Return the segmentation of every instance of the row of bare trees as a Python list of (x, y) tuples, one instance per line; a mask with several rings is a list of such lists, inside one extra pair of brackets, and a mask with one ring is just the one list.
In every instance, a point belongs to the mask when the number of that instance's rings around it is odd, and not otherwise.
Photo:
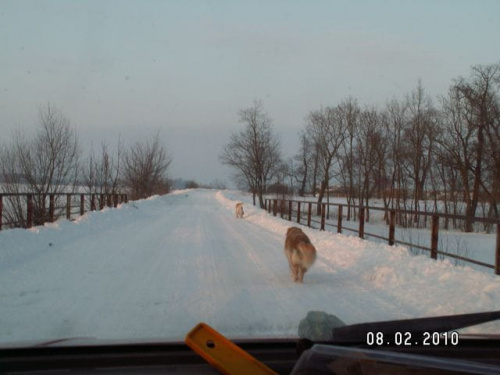
[(34, 194), (34, 218), (43, 223), (47, 214), (43, 197), (52, 194), (81, 192), (82, 186), (86, 192), (104, 194), (120, 194), (125, 192), (129, 194), (130, 199), (144, 198), (155, 193), (166, 193), (169, 188), (167, 173), (172, 158), (160, 142), (158, 133), (150, 139), (133, 143), (127, 147), (119, 140), (116, 148), (112, 152), (106, 143), (102, 143), (99, 155), (92, 150), (87, 158), (83, 158), (76, 131), (71, 127), (69, 119), (60, 111), (50, 105), (39, 111), (39, 127), (34, 134), (28, 135), (19, 130), (15, 132), (11, 141), (0, 145), (0, 193), (9, 194), (9, 204), (4, 207), (3, 213), (9, 222), (20, 222), (25, 215), (25, 206), (24, 198), (14, 194), (30, 192)]
[[(241, 132), (232, 134), (229, 143), (224, 146), (220, 158), (223, 164), (232, 167), (239, 185), (251, 191), (259, 197), (259, 205), (263, 207), (262, 196), (272, 183), (285, 183), (299, 195), (312, 194), (321, 204), (335, 186), (336, 193), (347, 198), (348, 204), (369, 205), (369, 199), (380, 198), (386, 208), (411, 209), (416, 212), (430, 209), (455, 214), (466, 214), (468, 218), (465, 223), (454, 223), (467, 232), (473, 231), (473, 217), (477, 215), (499, 217), (498, 207), (500, 192), (500, 64), (473, 66), (469, 77), (454, 79), (447, 94), (433, 101), (420, 82), (414, 90), (401, 99), (391, 99), (384, 108), (361, 107), (355, 98), (349, 97), (335, 106), (322, 107), (309, 113), (304, 128), (300, 134), (300, 146), (297, 154), (285, 163), (282, 158), (278, 138), (272, 131), (271, 119), (263, 110), (261, 102), (255, 102), (253, 107), (240, 111), (240, 118), (245, 127)], [(400, 225), (425, 225), (425, 218), (417, 214), (397, 217)], [(347, 213), (349, 219), (357, 213), (350, 208)], [(443, 225), (450, 226), (448, 219)]]
[(83, 168), (84, 183), (88, 192), (103, 194), (114, 194), (126, 191), (130, 196), (132, 200), (149, 197), (154, 194), (165, 194), (169, 192), (170, 188), (167, 172), (173, 158), (167, 153), (166, 148), (160, 143), (159, 132), (153, 138), (143, 141), (137, 141), (126, 148), (121, 140), (118, 140), (116, 149), (111, 151), (107, 143), (101, 143), (100, 154), (96, 155), (92, 148), (88, 162)]
[[(482, 215), (498, 217), (498, 202), (500, 195), (500, 101), (498, 94), (500, 87), (500, 64), (484, 66), (474, 66), (469, 77), (454, 80), (447, 95), (438, 99), (438, 105), (427, 95), (421, 83), (402, 100), (393, 99), (382, 109), (370, 107), (361, 108), (355, 99), (349, 98), (334, 107), (328, 107), (310, 112), (305, 129), (301, 136), (301, 148), (291, 164), (297, 179), (300, 183), (299, 194), (305, 194), (307, 182), (311, 191), (314, 195), (319, 184), (318, 202), (321, 203), (331, 181), (335, 181), (340, 194), (347, 196), (348, 203), (368, 205), (370, 198), (382, 198), (385, 206), (420, 211), (431, 208), (449, 213), (465, 213), (468, 218), (462, 227), (466, 232), (472, 231), (473, 217), (477, 215), (480, 205), (483, 210)], [(421, 218), (416, 214), (410, 218), (400, 217), (400, 225), (419, 224)]]

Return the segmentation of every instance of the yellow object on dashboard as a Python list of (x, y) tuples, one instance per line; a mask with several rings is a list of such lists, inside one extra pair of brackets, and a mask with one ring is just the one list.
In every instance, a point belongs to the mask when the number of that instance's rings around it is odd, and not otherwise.
[(185, 339), (186, 344), (209, 363), (224, 374), (253, 374), (257, 375), (264, 374), (277, 374), (274, 371), (243, 350), (205, 323), (198, 323), (187, 335)]

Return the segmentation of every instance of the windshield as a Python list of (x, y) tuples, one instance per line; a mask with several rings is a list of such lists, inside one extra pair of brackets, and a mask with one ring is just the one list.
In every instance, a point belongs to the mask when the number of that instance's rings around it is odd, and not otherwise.
[[(0, 298), (0, 346), (73, 340), (181, 341), (194, 326), (203, 321), (230, 339), (306, 338), (337, 325), (500, 310), (500, 264), (498, 230), (500, 190), (500, 48), (494, 40), (500, 33), (500, 4), (496, 1), (357, 1), (283, 2), (169, 1), (0, 1)], [(465, 329), (465, 333), (500, 333), (498, 322)], [(313, 328), (303, 322), (308, 315)]]

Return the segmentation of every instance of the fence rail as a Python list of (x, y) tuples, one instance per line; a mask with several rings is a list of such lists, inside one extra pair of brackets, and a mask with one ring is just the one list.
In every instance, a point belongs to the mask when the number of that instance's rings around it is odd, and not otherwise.
[[(318, 208), (318, 203), (296, 200), (265, 199), (265, 208), (268, 213), (272, 213), (275, 217), (279, 212), (283, 219), (286, 214), (288, 220), (296, 219), (296, 222), (300, 224), (305, 223), (308, 227), (312, 227), (311, 223), (319, 224), (319, 230), (325, 230), (325, 226), (336, 227), (338, 233), (342, 233), (342, 230), (352, 231), (358, 234), (360, 238), (364, 238), (365, 235), (387, 241), (389, 245), (400, 244), (420, 249), (429, 252), (432, 259), (437, 259), (438, 255), (446, 256), (466, 262), (489, 268), (494, 270), (495, 274), (500, 275), (500, 219), (479, 217), (473, 217), (474, 222), (486, 223), (496, 225), (495, 265), (493, 265), (447, 252), (438, 249), (439, 231), (439, 225), (440, 219), (444, 218), (460, 220), (467, 220), (466, 216), (450, 214), (415, 211), (397, 209), (332, 203), (323, 203)], [(431, 248), (398, 240), (395, 237), (396, 227), (396, 213), (408, 215), (419, 215), (425, 217), (431, 217), (432, 223), (430, 240)], [(381, 236), (373, 233), (369, 233), (365, 231), (365, 214), (366, 210), (382, 211), (389, 214), (388, 237)], [(357, 209), (359, 213), (358, 218), (358, 228), (354, 229), (343, 226), (343, 208), (345, 207)], [(325, 218), (327, 206), (331, 206), (338, 207), (337, 221), (335, 225), (327, 223)], [(311, 219), (313, 205), (316, 205), (316, 212), (321, 212), (320, 221)], [(307, 215), (307, 222), (302, 219), (302, 215)], [(297, 209), (292, 210), (295, 202)], [(301, 205), (303, 207), (307, 206), (306, 210), (301, 209)]]
[[(83, 215), (87, 211), (101, 210), (105, 207), (117, 207), (118, 204), (128, 202), (128, 198), (127, 194), (108, 194), (86, 193), (59, 193), (49, 194), (27, 193), (0, 193), (0, 232), (6, 226), (11, 228), (16, 227), (30, 228), (34, 225), (41, 225), (47, 222), (53, 222), (60, 217), (64, 216), (69, 220), (76, 215)], [(18, 208), (21, 212), (15, 215), (19, 220), (4, 221), (5, 199), (17, 199)], [(64, 205), (57, 205), (56, 202), (60, 197), (64, 202), (64, 196), (66, 201)], [(35, 201), (37, 202), (38, 208), (35, 213)], [(11, 207), (13, 202), (10, 202)]]

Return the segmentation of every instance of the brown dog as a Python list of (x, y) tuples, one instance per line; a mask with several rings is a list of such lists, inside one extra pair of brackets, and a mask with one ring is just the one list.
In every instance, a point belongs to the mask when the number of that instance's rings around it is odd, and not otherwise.
[(298, 227), (290, 227), (287, 231), (284, 251), (289, 263), (292, 277), (294, 281), (302, 283), (305, 272), (312, 266), (316, 258), (316, 250), (306, 234)]
[(236, 206), (235, 210), (236, 214), (236, 218), (243, 218), (244, 213), (243, 208), (243, 203), (237, 203)]

